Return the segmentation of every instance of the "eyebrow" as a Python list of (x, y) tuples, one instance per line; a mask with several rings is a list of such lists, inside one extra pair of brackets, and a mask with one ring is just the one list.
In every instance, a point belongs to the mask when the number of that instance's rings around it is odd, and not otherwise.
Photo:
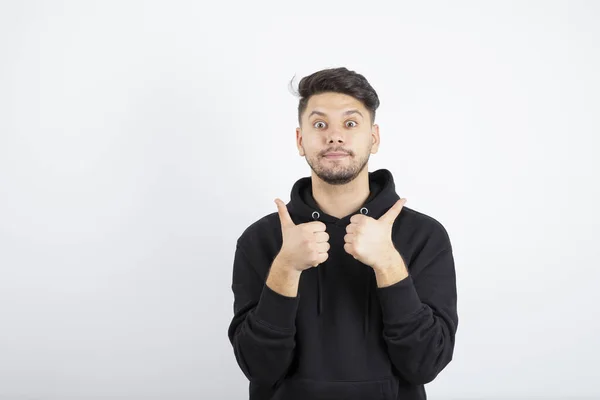
[[(346, 111), (341, 115), (347, 116), (345, 115), (347, 115), (356, 113), (360, 115), (363, 119), (364, 117), (360, 111), (356, 109), (351, 109)], [(314, 114), (319, 115), (324, 117), (328, 116), (326, 114), (320, 111), (314, 110), (306, 117), (309, 118)]]

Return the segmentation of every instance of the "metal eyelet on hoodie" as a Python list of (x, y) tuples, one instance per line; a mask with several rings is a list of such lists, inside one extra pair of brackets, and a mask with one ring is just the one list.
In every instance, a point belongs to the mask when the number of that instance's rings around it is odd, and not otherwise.
[(320, 215), (321, 214), (317, 211), (314, 211), (312, 214), (313, 219), (315, 220), (319, 219)]
[[(360, 210), (360, 213), (364, 215), (368, 214), (368, 209), (366, 207), (362, 207)], [(364, 209), (364, 213), (363, 211)]]

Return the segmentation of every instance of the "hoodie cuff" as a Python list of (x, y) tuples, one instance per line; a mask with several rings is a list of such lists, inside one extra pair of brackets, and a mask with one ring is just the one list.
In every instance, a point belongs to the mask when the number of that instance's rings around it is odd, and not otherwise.
[(398, 282), (390, 286), (377, 289), (382, 309), (383, 319), (384, 323), (395, 323), (403, 320), (422, 309), (423, 305), (419, 297), (413, 282), (412, 276), (409, 276)]
[(267, 324), (276, 329), (291, 329), (295, 328), (295, 323), (299, 301), (299, 296), (293, 297), (284, 296), (274, 291), (265, 284), (255, 312), (256, 317)]

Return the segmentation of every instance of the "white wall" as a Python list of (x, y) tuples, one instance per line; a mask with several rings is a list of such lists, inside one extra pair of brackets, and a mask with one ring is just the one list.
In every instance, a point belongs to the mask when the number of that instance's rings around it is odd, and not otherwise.
[(5, 1), (0, 6), (0, 400), (139, 399), (246, 399), (247, 382), (236, 364), (226, 333), (232, 313), (231, 273), (235, 240), (246, 226), (275, 209), (274, 197), (288, 201), (292, 182), (310, 172), (305, 160), (298, 156), (294, 144), (297, 100), (288, 90), (288, 81), (327, 67), (344, 66), (366, 75), (380, 96), (381, 152), (372, 158), (369, 169), (388, 168), (395, 174), (399, 195), (408, 198), (407, 206), (433, 216), (446, 226), (453, 242), (458, 277), (460, 322), (454, 361), (427, 389), (432, 399), (600, 398), (599, 291), (600, 164), (597, 157), (600, 131), (600, 4), (596, 2), (445, 2), (404, 5), (395, 10), (374, 9), (372, 4), (315, 6), (295, 1), (294, 6), (222, 5), (218, 13), (197, 2), (156, 2)]

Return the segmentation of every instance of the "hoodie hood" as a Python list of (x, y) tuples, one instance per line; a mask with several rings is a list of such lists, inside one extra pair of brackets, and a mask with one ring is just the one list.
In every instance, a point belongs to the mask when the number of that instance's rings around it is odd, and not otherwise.
[(340, 219), (325, 213), (319, 208), (314, 199), (312, 192), (312, 177), (303, 177), (296, 181), (292, 188), (291, 192), (290, 201), (287, 205), (289, 212), (297, 218), (297, 223), (303, 223), (317, 220), (327, 223), (333, 223), (339, 226), (344, 226), (348, 224), (351, 216), (359, 212), (370, 216), (377, 219), (388, 211), (400, 197), (395, 190), (395, 184), (391, 172), (386, 169), (380, 169), (373, 172), (369, 172), (369, 184), (370, 194), (361, 208), (354, 213)]
[[(292, 186), (290, 201), (287, 206), (289, 212), (297, 224), (315, 221), (320, 221), (325, 223), (327, 227), (326, 231), (330, 234), (330, 242), (332, 234), (345, 236), (345, 228), (350, 222), (350, 218), (355, 214), (361, 213), (377, 219), (387, 212), (400, 198), (395, 189), (395, 184), (391, 172), (385, 168), (368, 173), (370, 194), (367, 199), (358, 210), (342, 218), (338, 218), (325, 213), (319, 207), (314, 199), (312, 192), (312, 177), (302, 177)], [(365, 290), (364, 331), (366, 337), (369, 327), (370, 304), (374, 283), (374, 272), (370, 267), (366, 271)], [(316, 267), (318, 276), (317, 283), (317, 313), (319, 317), (323, 308), (323, 268), (327, 268), (328, 259), (323, 264)], [(342, 228), (341, 230), (334, 227)]]

